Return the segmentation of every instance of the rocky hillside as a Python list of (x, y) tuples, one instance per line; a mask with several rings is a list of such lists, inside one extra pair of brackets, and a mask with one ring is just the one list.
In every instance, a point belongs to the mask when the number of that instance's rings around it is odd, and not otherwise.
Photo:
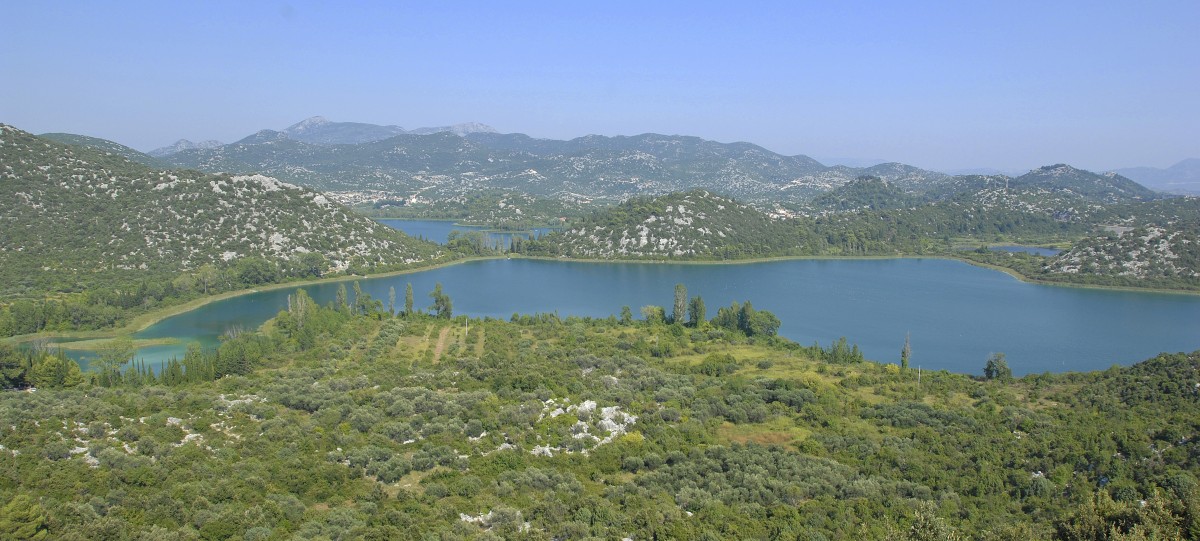
[(1100, 174), (1078, 169), (1064, 164), (1056, 164), (1035, 169), (1024, 175), (1012, 179), (1011, 187), (1034, 187), (1077, 195), (1093, 202), (1110, 204), (1134, 200), (1148, 200), (1156, 197), (1155, 192), (1129, 179), (1115, 173), (1106, 173)]
[(80, 283), (88, 283), (91, 276), (137, 270), (174, 272), (251, 256), (287, 261), (312, 253), (323, 255), (326, 267), (337, 270), (351, 265), (398, 265), (433, 258), (436, 248), (351, 213), (320, 194), (261, 175), (208, 174), (195, 171), (156, 170), (115, 155), (45, 140), (9, 126), (0, 125), (0, 220), (4, 233), (0, 238), (0, 265), (10, 284), (75, 275)]
[(1178, 278), (1193, 280), (1200, 279), (1200, 238), (1195, 231), (1173, 231), (1159, 227), (1148, 227), (1084, 239), (1074, 244), (1071, 249), (1053, 258), (1045, 267), (1046, 272), (1060, 274), (1084, 274), (1145, 279)]
[[(507, 230), (520, 230), (539, 227), (558, 227), (567, 216), (576, 217), (587, 212), (581, 204), (545, 198), (537, 198), (520, 192), (497, 190), (481, 190), (434, 203), (429, 203), (419, 200), (398, 201), (383, 199), (370, 204), (354, 204), (352, 209), (378, 218), (449, 219), (461, 224), (482, 226)], [(330, 197), (343, 197), (350, 194), (342, 192), (331, 192)]]
[(784, 252), (794, 244), (794, 238), (788, 236), (788, 227), (754, 208), (704, 190), (697, 190), (652, 198), (635, 198), (615, 207), (598, 212), (572, 225), (569, 229), (542, 237), (550, 252), (584, 258), (712, 258), (727, 259)]
[(131, 161), (158, 168), (167, 168), (169, 165), (151, 155), (140, 152), (134, 149), (106, 139), (67, 133), (45, 133), (37, 137), (65, 144), (95, 149), (105, 153), (119, 156)]
[[(1160, 205), (1160, 195), (1123, 177), (1113, 174), (1099, 174), (1059, 164), (1040, 168), (1018, 177), (996, 176), (960, 176), (942, 184), (941, 192), (927, 192), (921, 197), (930, 203), (928, 209), (918, 208), (918, 212), (925, 214), (929, 211), (1026, 223), (1051, 222), (1062, 224), (1063, 228), (1080, 233), (1110, 220), (1114, 209), (1123, 209), (1126, 214), (1135, 216)], [(1037, 227), (1041, 232), (1050, 232), (1045, 223)], [(894, 193), (885, 200), (898, 201), (898, 195)]]

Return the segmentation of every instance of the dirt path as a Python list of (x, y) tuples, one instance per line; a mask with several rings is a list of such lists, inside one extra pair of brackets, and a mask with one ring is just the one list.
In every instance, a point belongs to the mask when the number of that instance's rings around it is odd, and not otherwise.
[(433, 362), (436, 363), (439, 361), (446, 344), (446, 343), (450, 330), (449, 326), (441, 329), (436, 347), (435, 348), (433, 356)]
[(484, 353), (485, 334), (481, 325), (478, 330), (479, 335), (476, 343), (475, 352), (477, 358), (482, 358)]

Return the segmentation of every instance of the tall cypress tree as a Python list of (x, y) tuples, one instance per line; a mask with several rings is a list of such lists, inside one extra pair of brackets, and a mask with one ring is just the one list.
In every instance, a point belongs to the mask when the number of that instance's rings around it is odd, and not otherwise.
[(689, 302), (688, 314), (689, 314), (688, 322), (691, 327), (699, 327), (706, 319), (706, 308), (702, 297), (698, 296), (691, 299)]
[(348, 313), (349, 309), (347, 291), (344, 283), (340, 283), (336, 291), (335, 304), (335, 309), (344, 313)]
[(673, 310), (671, 315), (672, 323), (677, 324), (683, 324), (687, 307), (688, 297), (686, 287), (681, 283), (675, 285)]

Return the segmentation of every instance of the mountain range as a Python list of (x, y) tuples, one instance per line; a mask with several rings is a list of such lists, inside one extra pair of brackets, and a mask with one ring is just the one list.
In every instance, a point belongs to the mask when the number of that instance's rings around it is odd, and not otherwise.
[(439, 201), (482, 189), (504, 189), (563, 200), (623, 200), (633, 196), (705, 188), (753, 202), (802, 200), (841, 185), (861, 175), (876, 176), (917, 191), (951, 178), (944, 174), (897, 163), (886, 163), (867, 167), (827, 166), (805, 155), (784, 156), (749, 143), (720, 143), (687, 136), (650, 134), (611, 137), (592, 135), (569, 140), (536, 139), (522, 134), (501, 134), (484, 125), (470, 124), (405, 131), (401, 127), (329, 121), (317, 116), (280, 131), (263, 130), (231, 144), (212, 148), (187, 148), (164, 157), (171, 165), (214, 172), (262, 173), (317, 189), (343, 191), (372, 190)]
[[(333, 122), (321, 116), (315, 116), (292, 125), (281, 131), (262, 130), (236, 143), (239, 144), (251, 144), (255, 141), (264, 141), (279, 137), (320, 145), (356, 144), (373, 142), (404, 134), (423, 135), (445, 132), (453, 133), (460, 136), (472, 133), (495, 133), (492, 127), (478, 123), (466, 123), (437, 127), (428, 127), (406, 130), (400, 126), (350, 122)], [(187, 150), (206, 150), (224, 146), (221, 142), (212, 140), (195, 143), (186, 139), (181, 139), (172, 145), (148, 151), (149, 156), (163, 157)]]
[[(488, 190), (520, 193), (567, 202), (622, 201), (632, 197), (704, 189), (758, 205), (798, 208), (860, 177), (878, 178), (899, 194), (919, 200), (936, 200), (989, 185), (1009, 187), (1036, 186), (1055, 191), (1067, 189), (1082, 195), (1097, 196), (1096, 203), (1116, 201), (1124, 197), (1153, 198), (1155, 194), (1118, 173), (1099, 175), (1066, 166), (1037, 169), (1026, 175), (951, 175), (893, 162), (864, 167), (828, 166), (806, 155), (785, 156), (746, 142), (723, 143), (680, 135), (588, 136), (567, 140), (538, 139), (522, 134), (502, 134), (484, 125), (470, 124), (409, 130), (394, 126), (332, 121), (315, 116), (280, 131), (265, 129), (227, 145), (179, 144), (180, 150), (160, 157), (125, 155), (142, 163), (237, 174), (262, 174), (321, 191), (376, 192), (393, 199), (432, 201), (461, 200), (465, 194)], [(92, 146), (117, 145), (97, 139)]]
[(1193, 158), (1181, 161), (1165, 169), (1150, 167), (1136, 167), (1115, 170), (1116, 173), (1127, 177), (1152, 188), (1169, 193), (1200, 195), (1200, 159)]

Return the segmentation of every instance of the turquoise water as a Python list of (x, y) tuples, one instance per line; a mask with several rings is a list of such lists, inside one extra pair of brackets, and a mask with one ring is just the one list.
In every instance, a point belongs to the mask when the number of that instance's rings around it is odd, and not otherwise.
[[(703, 265), (566, 262), (518, 259), (498, 259), (472, 262), (405, 275), (360, 280), (363, 291), (386, 303), (389, 285), (395, 287), (401, 304), (406, 282), (413, 285), (417, 307), (428, 307), (434, 283), (440, 281), (454, 302), (455, 314), (508, 318), (514, 313), (556, 312), (565, 315), (605, 317), (619, 313), (624, 304), (637, 310), (647, 304), (670, 306), (674, 283), (686, 284), (689, 294), (704, 297), (710, 318), (719, 306), (750, 299), (757, 309), (771, 310), (783, 321), (779, 334), (806, 345), (816, 341), (826, 345), (842, 336), (859, 345), (869, 359), (896, 363), (907, 332), (911, 334), (913, 366), (979, 374), (991, 352), (1004, 352), (1015, 374), (1103, 369), (1115, 364), (1131, 364), (1163, 352), (1200, 350), (1200, 296), (1058, 287), (1023, 283), (1003, 273), (952, 260), (932, 259), (833, 260), (795, 260), (726, 265)], [(173, 337), (215, 345), (220, 334), (234, 325), (253, 330), (286, 306), (287, 288), (223, 300), (165, 320), (136, 335), (140, 338)], [(141, 355), (150, 363), (184, 352), (184, 344), (145, 350)], [(328, 283), (305, 288), (318, 302), (332, 301), (338, 284)]]

